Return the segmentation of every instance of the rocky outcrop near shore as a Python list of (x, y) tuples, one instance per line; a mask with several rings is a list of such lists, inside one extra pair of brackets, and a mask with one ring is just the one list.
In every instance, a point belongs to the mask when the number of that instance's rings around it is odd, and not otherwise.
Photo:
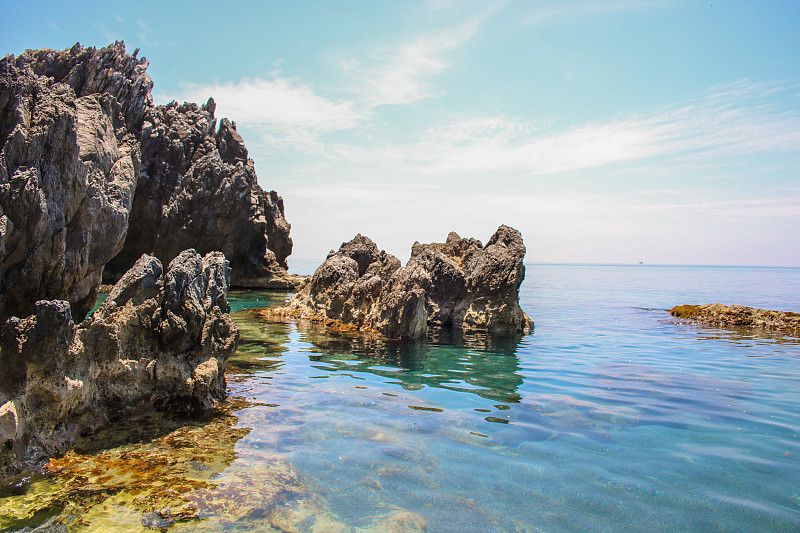
[(222, 254), (217, 252), (202, 256), (193, 249), (178, 254), (164, 273), (160, 260), (144, 254), (115, 286), (102, 306), (95, 314), (78, 325), (73, 322), (68, 302), (59, 300), (36, 301), (34, 314), (26, 318), (9, 318), (0, 334), (0, 411), (0, 475), (8, 475), (66, 451), (77, 435), (118, 420), (156, 411), (191, 413), (211, 409), (225, 396), (225, 368), (227, 360), (235, 351), (238, 343), (238, 330), (229, 315), (230, 308), (227, 298), (231, 268)]
[(800, 313), (769, 310), (738, 305), (729, 306), (719, 303), (700, 305), (680, 305), (669, 310), (670, 314), (676, 317), (691, 320), (716, 327), (742, 327), (755, 328), (787, 334), (796, 337), (800, 337)]
[(142, 165), (132, 207), (130, 228), (122, 251), (106, 266), (105, 281), (114, 282), (145, 250), (164, 261), (168, 261), (190, 245), (201, 252), (222, 251), (232, 263), (232, 285), (237, 287), (286, 289), (295, 287), (299, 280), (288, 275), (286, 259), (291, 252), (290, 226), (284, 216), (283, 199), (273, 191), (267, 193), (259, 187), (254, 166), (234, 123), (223, 118), (217, 127), (214, 100), (210, 99), (205, 105), (172, 103), (149, 110), (144, 119), (141, 136)]
[(231, 261), (234, 286), (289, 289), (298, 281), (286, 274), (286, 258), (293, 248), (281, 198), (274, 191), (267, 193), (258, 185), (253, 164), (233, 123), (223, 119), (217, 128), (213, 99), (201, 107), (193, 104), (154, 106), (151, 95), (153, 83), (146, 71), (148, 60), (125, 53), (124, 43), (118, 42), (103, 49), (85, 48), (78, 44), (68, 50), (30, 50), (0, 59), (0, 298), (0, 323), (12, 315), (25, 316), (32, 314), (37, 300), (68, 300), (74, 319), (79, 321), (93, 306), (102, 277), (113, 284), (129, 269), (143, 252), (153, 254), (166, 264), (189, 246), (203, 253), (222, 250)]
[(445, 243), (413, 244), (410, 260), (404, 268), (396, 257), (378, 249), (374, 242), (360, 234), (330, 254), (308, 283), (297, 292), (286, 307), (266, 312), (271, 318), (301, 318), (329, 324), (340, 328), (372, 333), (389, 338), (423, 338), (430, 327), (483, 331), (499, 334), (525, 334), (531, 331), (534, 324), (519, 306), (519, 289), (525, 274), (523, 262), (525, 247), (520, 232), (507, 226), (500, 226), (485, 246), (475, 239), (464, 239), (451, 231)]

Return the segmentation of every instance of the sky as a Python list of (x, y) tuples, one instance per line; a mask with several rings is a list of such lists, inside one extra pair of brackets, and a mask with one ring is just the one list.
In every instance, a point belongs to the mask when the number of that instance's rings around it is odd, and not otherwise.
[(128, 52), (149, 58), (155, 103), (216, 100), (218, 116), (234, 120), (255, 163), (260, 185), (283, 196), (296, 259), (319, 259), (360, 232), (406, 262), (413, 242), (442, 242), (450, 231), (485, 242), (501, 223), (521, 230), (527, 247), (526, 262), (624, 263), (800, 266), (800, 1), (593, 0), (461, 1), (452, 0), (255, 2), (53, 2), (1, 0), (0, 55), (18, 54), (28, 48), (66, 49), (77, 42), (97, 48), (124, 39)]

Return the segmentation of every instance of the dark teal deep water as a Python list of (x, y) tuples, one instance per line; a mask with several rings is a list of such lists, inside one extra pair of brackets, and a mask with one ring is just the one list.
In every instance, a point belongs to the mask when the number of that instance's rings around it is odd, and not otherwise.
[[(292, 324), (267, 324), (244, 328), (239, 364), (243, 379), (231, 384), (231, 392), (265, 404), (238, 411), (239, 424), (251, 430), (236, 446), (284, 454), (343, 521), (353, 526), (393, 505), (422, 515), (432, 531), (476, 532), (503, 531), (585, 532), (589, 531), (800, 531), (800, 340), (748, 331), (718, 330), (677, 322), (662, 310), (677, 304), (723, 302), (800, 312), (800, 269), (760, 268), (529, 265), (520, 304), (536, 320), (535, 334), (517, 339), (495, 340), (478, 335), (435, 339), (417, 345), (369, 342), (332, 336)], [(234, 308), (250, 304), (234, 296)]]
[[(167, 433), (185, 422), (137, 421), (139, 433), (153, 432), (154, 439), (76, 457), (73, 473), (33, 482), (24, 495), (0, 497), (0, 509), (42, 509), (31, 519), (9, 521), (12, 530), (54, 519), (70, 526), (68, 531), (387, 531), (373, 519), (402, 510), (424, 519), (430, 532), (800, 532), (800, 340), (750, 331), (714, 329), (678, 322), (662, 310), (678, 304), (715, 302), (800, 311), (800, 269), (773, 268), (529, 265), (520, 304), (537, 322), (534, 335), (501, 340), (480, 335), (440, 335), (419, 343), (382, 342), (334, 335), (309, 325), (263, 323), (252, 308), (282, 304), (289, 296), (281, 293), (233, 292), (229, 298), (242, 335), (239, 352), (228, 364), (232, 416)], [(275, 509), (284, 505), (297, 511), (294, 529), (280, 527)], [(326, 512), (329, 530), (313, 525)], [(295, 504), (300, 482), (306, 508)]]

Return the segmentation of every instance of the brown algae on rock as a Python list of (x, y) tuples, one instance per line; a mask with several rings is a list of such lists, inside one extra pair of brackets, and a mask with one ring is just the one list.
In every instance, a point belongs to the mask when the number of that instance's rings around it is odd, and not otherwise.
[(757, 328), (762, 330), (779, 332), (800, 338), (800, 313), (763, 309), (737, 305), (726, 305), (719, 303), (700, 305), (678, 305), (669, 310), (670, 314), (678, 318), (691, 320), (717, 327), (734, 327)]
[[(428, 530), (425, 520), (417, 514), (393, 507), (385, 514), (375, 517), (362, 527), (351, 527), (333, 513), (327, 501), (307, 488), (299, 472), (282, 455), (255, 450), (240, 442), (252, 429), (239, 426), (239, 419), (231, 413), (258, 405), (239, 398), (224, 401), (220, 413), (211, 419), (190, 421), (169, 419), (158, 415), (121, 424), (87, 436), (76, 443), (76, 448), (60, 458), (49, 461), (42, 476), (0, 499), (0, 531), (45, 525), (48, 531), (90, 532), (219, 531), (230, 528), (275, 532), (376, 532), (380, 531), (419, 532)], [(412, 451), (392, 449), (397, 455), (416, 457)]]
[(100, 308), (88, 319), (75, 325), (67, 301), (36, 301), (36, 314), (22, 319), (12, 317), (0, 329), (0, 368), (0, 451), (0, 478), (38, 469), (50, 458), (66, 453), (79, 435), (124, 420), (158, 412), (191, 414), (213, 412), (216, 404), (225, 397), (225, 364), (238, 347), (238, 330), (229, 315), (230, 306), (226, 299), (230, 267), (223, 255), (215, 252), (202, 256), (192, 249), (182, 252), (165, 270), (157, 258), (144, 254), (114, 287)]

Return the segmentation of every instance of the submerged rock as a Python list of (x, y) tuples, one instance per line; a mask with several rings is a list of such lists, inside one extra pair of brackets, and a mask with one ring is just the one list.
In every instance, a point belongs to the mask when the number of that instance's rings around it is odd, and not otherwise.
[(211, 409), (225, 396), (225, 364), (237, 347), (238, 331), (230, 317), (227, 296), (231, 267), (219, 251), (202, 256), (193, 250), (186, 250), (174, 259), (164, 273), (158, 258), (144, 254), (114, 287), (103, 305), (93, 316), (75, 326), (67, 301), (37, 301), (34, 315), (21, 319), (12, 317), (4, 324), (0, 338), (0, 366), (5, 370), (0, 377), (0, 474), (8, 475), (24, 467), (34, 466), (49, 457), (65, 452), (79, 434), (119, 419), (154, 411), (193, 412)]
[(501, 334), (528, 334), (534, 323), (520, 308), (518, 300), (519, 288), (524, 278), (525, 247), (520, 232), (507, 226), (500, 226), (485, 246), (475, 239), (464, 239), (452, 232), (445, 243), (414, 244), (410, 260), (404, 268), (396, 257), (378, 249), (374, 242), (360, 234), (329, 255), (310, 280), (292, 299), (286, 307), (271, 312), (271, 316), (303, 318), (354, 328), (392, 338), (419, 338), (426, 334), (428, 327), (486, 331)]
[[(377, 516), (359, 520), (360, 527), (350, 526), (334, 513), (329, 502), (311, 489), (298, 470), (282, 456), (256, 449), (243, 438), (251, 431), (231, 411), (253, 406), (240, 398), (223, 402), (219, 415), (202, 423), (193, 423), (157, 416), (119, 424), (80, 439), (76, 449), (59, 458), (50, 460), (45, 467), (47, 482), (34, 482), (28, 493), (10, 495), (0, 499), (0, 531), (30, 531), (20, 526), (30, 524), (36, 517), (49, 518), (33, 531), (67, 531), (67, 525), (80, 524), (82, 528), (97, 531), (146, 532), (156, 530), (167, 531), (216, 532), (230, 530), (233, 523), (238, 530), (256, 531), (377, 533), (421, 533), (428, 530), (425, 519), (418, 514), (392, 506)], [(136, 444), (116, 447), (117, 442), (130, 440), (126, 433), (136, 435)]]
[(800, 313), (787, 312), (763, 309), (737, 305), (730, 306), (717, 303), (701, 305), (680, 305), (669, 310), (670, 314), (679, 318), (690, 319), (702, 323), (718, 327), (753, 327), (773, 331), (783, 332), (800, 338)]

